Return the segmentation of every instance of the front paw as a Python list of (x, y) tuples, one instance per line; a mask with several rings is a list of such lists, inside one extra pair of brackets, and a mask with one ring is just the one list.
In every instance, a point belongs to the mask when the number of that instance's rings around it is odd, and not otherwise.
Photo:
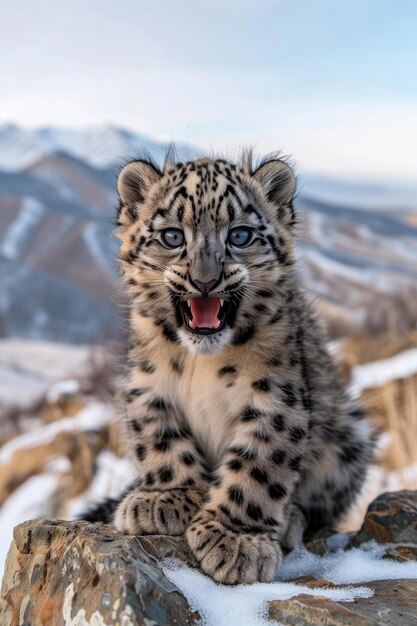
[(135, 489), (128, 493), (118, 506), (114, 518), (114, 526), (118, 531), (128, 534), (159, 534), (175, 536), (184, 533), (192, 518), (201, 505), (202, 499), (201, 493), (195, 489), (178, 488), (178, 489), (154, 491), (143, 491)]
[(186, 532), (187, 541), (191, 551), (199, 563), (202, 570), (217, 582), (227, 584), (267, 582), (272, 579), (282, 560), (282, 553), (279, 543), (272, 532), (258, 533), (238, 532), (228, 528), (211, 513), (202, 510), (193, 520)]

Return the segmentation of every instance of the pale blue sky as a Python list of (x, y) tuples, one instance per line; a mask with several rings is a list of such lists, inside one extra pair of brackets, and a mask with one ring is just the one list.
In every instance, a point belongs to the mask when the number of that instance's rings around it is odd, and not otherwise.
[(15, 121), (30, 126), (52, 124), (75, 126), (110, 123), (126, 126), (161, 139), (172, 138), (211, 148), (230, 150), (244, 143), (255, 142), (260, 150), (280, 149), (293, 155), (302, 168), (324, 172), (417, 179), (417, 2), (413, 0), (142, 0), (79, 0), (63, 1), (2, 0), (0, 8), (0, 121)]

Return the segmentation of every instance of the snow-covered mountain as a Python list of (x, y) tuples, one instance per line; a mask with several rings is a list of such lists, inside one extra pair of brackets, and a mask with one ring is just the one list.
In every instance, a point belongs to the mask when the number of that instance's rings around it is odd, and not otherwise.
[[(72, 156), (98, 169), (104, 169), (121, 163), (140, 154), (150, 154), (158, 163), (163, 161), (171, 144), (157, 141), (143, 134), (113, 125), (87, 127), (78, 129), (59, 127), (45, 127), (30, 129), (9, 123), (0, 125), (0, 171), (13, 172), (24, 170), (40, 160), (59, 152)], [(385, 210), (417, 208), (417, 184), (382, 180), (378, 181), (357, 180), (334, 178), (303, 172), (299, 178), (301, 194), (340, 206), (347, 205), (352, 208)], [(175, 151), (178, 158), (183, 159), (191, 158), (200, 152), (194, 147), (175, 142)]]
[[(97, 343), (118, 335), (120, 311), (117, 287), (116, 244), (112, 236), (114, 217), (117, 164), (124, 159), (147, 151), (157, 160), (162, 160), (168, 146), (122, 129), (112, 127), (75, 131), (49, 128), (29, 131), (10, 125), (0, 127), (0, 337), (22, 337), (79, 343)], [(398, 297), (406, 315), (417, 314), (417, 218), (416, 205), (396, 188), (384, 183), (350, 183), (301, 174), (297, 206), (300, 216), (300, 265), (306, 286), (318, 299), (320, 306), (336, 328), (357, 329), (371, 322), (380, 325), (399, 311)], [(179, 146), (180, 159), (193, 153), (187, 146)]]
[[(117, 163), (122, 159), (133, 157), (139, 153), (149, 153), (158, 161), (163, 159), (170, 144), (155, 141), (144, 135), (111, 125), (107, 126), (76, 129), (46, 127), (35, 129), (26, 129), (13, 124), (2, 124), (0, 128), (0, 169), (6, 171), (16, 171), (24, 169), (40, 159), (57, 152), (61, 151), (80, 159), (96, 167), (101, 168)], [(180, 153), (191, 152), (189, 148), (177, 144), (177, 149)]]
[(115, 242), (112, 238), (115, 176), (112, 170), (97, 169), (82, 161), (63, 153), (58, 153), (43, 158), (24, 170), (17, 172), (0, 172), (0, 335), (81, 342), (99, 342), (117, 334), (116, 293)]

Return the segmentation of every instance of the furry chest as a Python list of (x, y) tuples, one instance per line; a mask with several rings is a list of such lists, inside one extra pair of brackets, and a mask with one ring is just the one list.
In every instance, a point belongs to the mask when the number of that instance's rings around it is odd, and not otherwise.
[(239, 391), (232, 380), (219, 380), (218, 375), (210, 371), (195, 368), (193, 372), (183, 383), (179, 388), (180, 402), (183, 407), (186, 419), (188, 424), (203, 450), (206, 454), (209, 461), (215, 464), (228, 444), (235, 417), (244, 403), (241, 390)]

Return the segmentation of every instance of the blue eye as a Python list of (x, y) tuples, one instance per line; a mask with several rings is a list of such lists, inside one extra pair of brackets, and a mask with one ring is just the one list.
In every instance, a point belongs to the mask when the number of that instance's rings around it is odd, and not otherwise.
[(162, 231), (161, 236), (163, 242), (167, 247), (172, 248), (176, 248), (181, 246), (184, 242), (184, 234), (181, 229), (173, 228), (169, 228)]
[(252, 239), (253, 232), (251, 228), (247, 227), (237, 227), (230, 230), (228, 236), (228, 242), (232, 245), (238, 247), (243, 247), (249, 244)]

